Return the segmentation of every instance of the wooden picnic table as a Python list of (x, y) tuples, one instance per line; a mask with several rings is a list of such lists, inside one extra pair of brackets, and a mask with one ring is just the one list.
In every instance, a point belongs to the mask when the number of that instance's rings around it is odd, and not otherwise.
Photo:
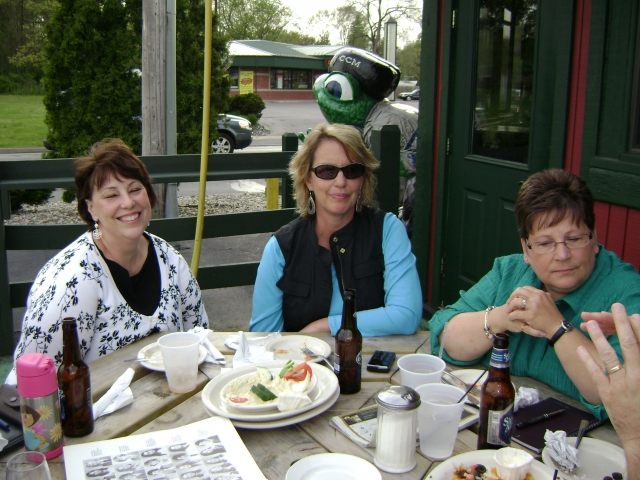
[[(429, 332), (418, 332), (410, 336), (367, 337), (363, 342), (362, 390), (354, 395), (340, 395), (335, 404), (318, 416), (297, 424), (280, 428), (261, 430), (238, 429), (239, 434), (258, 466), (268, 480), (283, 480), (291, 464), (300, 459), (315, 454), (333, 452), (352, 454), (373, 463), (372, 455), (349, 440), (329, 424), (331, 417), (375, 404), (375, 396), (380, 389), (390, 384), (400, 384), (396, 361), (389, 373), (370, 373), (364, 367), (375, 350), (395, 351), (398, 357), (412, 353), (430, 353)], [(110, 415), (97, 418), (93, 434), (79, 438), (66, 438), (67, 445), (112, 439), (128, 435), (175, 428), (210, 417), (201, 400), (201, 392), (209, 380), (220, 374), (220, 366), (207, 363), (200, 364), (197, 387), (192, 393), (180, 394), (170, 392), (163, 372), (151, 371), (136, 362), (126, 361), (136, 358), (138, 351), (147, 344), (155, 342), (160, 334), (154, 334), (90, 364), (93, 396), (94, 401), (100, 398), (128, 367), (136, 371), (131, 386), (135, 402)], [(426, 478), (428, 472), (439, 463), (420, 455), (418, 450), (416, 467), (406, 474), (392, 474), (381, 472), (383, 479), (417, 480)], [(550, 395), (578, 406), (577, 402), (532, 379), (513, 377), (515, 385), (537, 386), (544, 397)], [(477, 435), (468, 429), (459, 432), (453, 455), (476, 449)], [(235, 332), (213, 332), (211, 341), (226, 357), (228, 367), (232, 365), (234, 351), (225, 345), (226, 338)], [(593, 431), (588, 435), (620, 445), (619, 439), (609, 423)], [(63, 455), (49, 462), (53, 480), (65, 480)], [(14, 450), (0, 457), (0, 472), (4, 472), (6, 460), (18, 451)], [(324, 340), (333, 348), (334, 340), (328, 333), (312, 335)], [(262, 333), (248, 333), (249, 336), (262, 336)]]

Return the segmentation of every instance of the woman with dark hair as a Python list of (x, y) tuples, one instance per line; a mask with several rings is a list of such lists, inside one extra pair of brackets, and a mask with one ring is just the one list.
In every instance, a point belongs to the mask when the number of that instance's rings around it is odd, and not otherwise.
[[(497, 333), (509, 332), (511, 374), (535, 378), (580, 401), (599, 418), (605, 418), (606, 414), (596, 387), (576, 353), (576, 349), (581, 345), (596, 358), (596, 349), (588, 337), (578, 327), (582, 323), (581, 312), (596, 312), (609, 310), (614, 302), (623, 302), (634, 313), (640, 312), (640, 276), (633, 266), (620, 260), (616, 255), (597, 243), (593, 198), (585, 182), (566, 170), (553, 169), (537, 173), (529, 177), (520, 190), (516, 201), (515, 212), (523, 253), (497, 258), (491, 271), (467, 292), (462, 292), (458, 302), (435, 314), (429, 323), (432, 351), (437, 351), (444, 341), (445, 360), (458, 364), (489, 363), (493, 336)], [(614, 336), (610, 341), (622, 359), (618, 339)]]
[(373, 172), (380, 164), (364, 144), (358, 131), (351, 126), (336, 124), (322, 124), (315, 127), (290, 163), (289, 170), (293, 181), (299, 218), (280, 229), (267, 243), (258, 271), (254, 292), (250, 331), (279, 331), (328, 332), (335, 335), (340, 326), (343, 301), (342, 294), (345, 288), (355, 288), (358, 316), (358, 329), (366, 336), (415, 333), (420, 321), (422, 310), (422, 298), (415, 262), (405, 228), (395, 215), (374, 208), (375, 177)]
[[(156, 198), (145, 164), (120, 139), (106, 139), (93, 145), (87, 155), (74, 161), (79, 213), (90, 229), (60, 252), (44, 266), (36, 277), (29, 295), (19, 343), (15, 351), (15, 360), (24, 353), (37, 352), (48, 354), (58, 365), (62, 360), (62, 343), (61, 322), (64, 317), (76, 317), (82, 356), (89, 362), (155, 332), (185, 331), (195, 326), (208, 327), (208, 322), (197, 283), (184, 259), (173, 247), (163, 240), (146, 232)], [(6, 382), (15, 384), (15, 367)]]

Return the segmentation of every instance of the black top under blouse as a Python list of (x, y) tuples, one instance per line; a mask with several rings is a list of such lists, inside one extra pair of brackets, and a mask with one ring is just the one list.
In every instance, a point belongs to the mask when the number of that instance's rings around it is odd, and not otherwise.
[(116, 286), (130, 307), (137, 312), (146, 316), (151, 316), (156, 310), (160, 301), (161, 291), (161, 282), (159, 265), (155, 249), (153, 243), (146, 234), (144, 235), (148, 242), (148, 250), (147, 257), (143, 266), (138, 274), (130, 276), (128, 270), (116, 262), (105, 257), (104, 253), (98, 248), (102, 256), (105, 260)]

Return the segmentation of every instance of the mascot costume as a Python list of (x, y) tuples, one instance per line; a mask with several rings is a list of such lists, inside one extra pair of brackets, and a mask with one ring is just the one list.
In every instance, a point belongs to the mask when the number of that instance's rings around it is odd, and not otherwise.
[(401, 177), (406, 178), (401, 218), (411, 238), (411, 222), (414, 199), (415, 183), (418, 110), (409, 106), (390, 102), (385, 98), (395, 90), (401, 77), (398, 67), (371, 53), (357, 48), (347, 47), (338, 51), (331, 60), (328, 73), (318, 77), (313, 87), (313, 91), (322, 113), (329, 123), (342, 123), (357, 127), (361, 132), (364, 143), (371, 149), (371, 133), (374, 128), (392, 124), (398, 125), (401, 133)]

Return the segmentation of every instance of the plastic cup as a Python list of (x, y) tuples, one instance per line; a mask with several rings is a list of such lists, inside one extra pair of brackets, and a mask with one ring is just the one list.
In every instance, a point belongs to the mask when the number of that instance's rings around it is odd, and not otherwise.
[(397, 363), (400, 370), (400, 376), (401, 384), (414, 389), (421, 385), (429, 383), (440, 383), (442, 374), (445, 367), (445, 362), (436, 356), (425, 354), (411, 354), (399, 358)]
[(420, 450), (423, 455), (435, 460), (446, 459), (452, 455), (456, 439), (464, 402), (458, 402), (465, 393), (463, 389), (443, 384), (425, 384), (416, 388), (422, 402), (418, 410), (418, 426), (420, 441)]
[(186, 393), (195, 389), (197, 384), (198, 361), (200, 337), (196, 333), (179, 332), (168, 334), (160, 338), (157, 342), (160, 348), (162, 355), (167, 379), (170, 390), (175, 393)]
[(6, 465), (6, 470), (7, 480), (51, 480), (51, 477), (46, 458), (43, 453), (30, 451), (20, 453), (10, 458)]

